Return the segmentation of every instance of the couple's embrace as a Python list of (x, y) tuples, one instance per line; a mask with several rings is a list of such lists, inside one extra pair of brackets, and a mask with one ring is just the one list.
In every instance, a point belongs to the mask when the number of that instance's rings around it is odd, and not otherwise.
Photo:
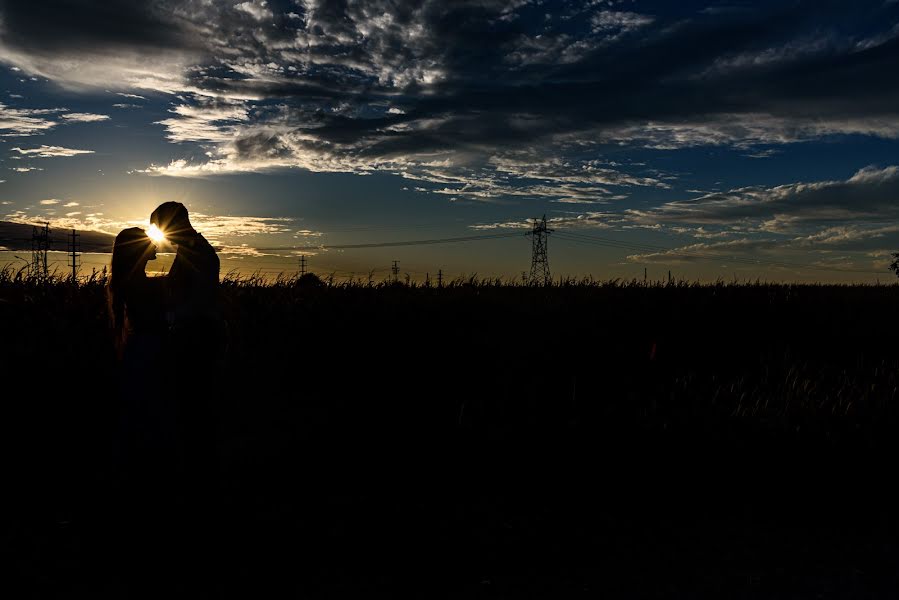
[(211, 443), (208, 431), (207, 399), (212, 395), (220, 378), (225, 342), (225, 332), (219, 297), (219, 258), (210, 243), (191, 226), (187, 209), (180, 202), (166, 202), (153, 211), (150, 221), (178, 251), (167, 275), (149, 277), (146, 272), (148, 262), (156, 259), (157, 246), (144, 230), (136, 227), (123, 230), (115, 239), (107, 291), (111, 324), (120, 361), (120, 392), (130, 454), (158, 458), (167, 453), (182, 456), (186, 446)]

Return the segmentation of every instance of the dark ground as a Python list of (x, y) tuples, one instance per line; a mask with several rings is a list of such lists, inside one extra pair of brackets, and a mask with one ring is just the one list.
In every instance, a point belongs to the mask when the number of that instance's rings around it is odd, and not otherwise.
[[(627, 597), (895, 598), (899, 590), (899, 517), (893, 483), (899, 451), (899, 350), (895, 317), (899, 287), (678, 286), (655, 288), (603, 286), (542, 289), (463, 285), (443, 290), (227, 286), (231, 340), (227, 369), (202, 411), (214, 439), (181, 476), (166, 462), (157, 480), (148, 466), (130, 488), (115, 477), (115, 440), (121, 405), (99, 287), (41, 289), (8, 282), (0, 287), (0, 363), (3, 375), (4, 496), (2, 560), (13, 572), (4, 584), (23, 590), (10, 597), (374, 597), (477, 598), (598, 596)], [(164, 393), (171, 380), (166, 372), (147, 373), (147, 383)]]

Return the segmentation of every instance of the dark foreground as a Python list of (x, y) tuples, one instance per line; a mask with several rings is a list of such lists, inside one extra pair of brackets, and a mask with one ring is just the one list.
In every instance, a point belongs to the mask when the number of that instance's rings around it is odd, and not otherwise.
[[(393, 597), (401, 594), (427, 598), (588, 597), (895, 597), (899, 590), (899, 495), (894, 489), (899, 455), (899, 327), (894, 316), (899, 287), (707, 287), (573, 286), (550, 289), (460, 285), (445, 289), (227, 286), (231, 340), (227, 368), (202, 405), (206, 426), (190, 461), (151, 461), (129, 475), (115, 451), (121, 399), (98, 286), (40, 288), (6, 281), (0, 288), (0, 357), (3, 373), (4, 496), (2, 552), (18, 597)], [(147, 384), (166, 394), (167, 372), (147, 373)]]

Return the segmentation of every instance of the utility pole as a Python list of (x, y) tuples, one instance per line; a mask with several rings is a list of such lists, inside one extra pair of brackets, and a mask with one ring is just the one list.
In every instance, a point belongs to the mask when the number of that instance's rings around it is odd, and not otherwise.
[(429, 272), (426, 272), (425, 285), (425, 287), (429, 287), (431, 286)]
[(394, 260), (392, 266), (391, 271), (393, 275), (395, 284), (396, 283), (398, 283), (399, 266), (399, 262), (396, 260)]
[(77, 238), (81, 236), (73, 228), (70, 237), (70, 265), (72, 268), (72, 282), (77, 283), (77, 271), (80, 266), (80, 243)]
[(306, 255), (301, 255), (299, 261), (300, 259), (300, 277), (304, 276), (306, 273)]
[(532, 263), (529, 281), (533, 283), (542, 282), (543, 286), (552, 283), (548, 260), (547, 245), (548, 235), (554, 231), (547, 228), (545, 213), (540, 221), (535, 219), (532, 231), (525, 234), (532, 237)]
[(49, 223), (47, 222), (43, 227), (33, 226), (32, 241), (32, 258), (30, 272), (32, 276), (44, 280), (48, 278), (48, 259), (47, 255), (50, 243), (49, 236)]
[(438, 283), (438, 287), (442, 287), (443, 284), (443, 280), (442, 269), (439, 269), (438, 272), (437, 279)]

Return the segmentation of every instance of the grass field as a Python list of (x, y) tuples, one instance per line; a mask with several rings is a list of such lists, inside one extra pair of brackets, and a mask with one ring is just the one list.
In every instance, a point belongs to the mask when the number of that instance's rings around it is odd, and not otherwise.
[[(582, 282), (532, 288), (476, 279), (454, 281), (444, 287), (226, 280), (222, 285), (230, 336), (227, 363), (207, 412), (217, 438), (208, 513), (216, 520), (192, 546), (180, 540), (185, 530), (175, 527), (167, 541), (138, 533), (145, 514), (119, 514), (104, 491), (120, 400), (101, 280), (73, 285), (17, 280), (9, 270), (0, 279), (4, 424), (16, 508), (8, 513), (6, 542), (18, 577), (39, 597), (85, 593), (114, 597), (149, 589), (148, 570), (161, 582), (182, 567), (149, 569), (156, 558), (196, 547), (190, 573), (207, 573), (197, 589), (253, 593), (270, 586), (312, 596), (390, 596), (401, 591), (424, 597), (587, 597), (604, 591), (617, 596), (830, 597), (892, 595), (898, 591), (899, 529), (893, 484), (899, 419), (898, 285), (867, 286)], [(166, 394), (167, 373), (147, 373), (147, 384)]]

